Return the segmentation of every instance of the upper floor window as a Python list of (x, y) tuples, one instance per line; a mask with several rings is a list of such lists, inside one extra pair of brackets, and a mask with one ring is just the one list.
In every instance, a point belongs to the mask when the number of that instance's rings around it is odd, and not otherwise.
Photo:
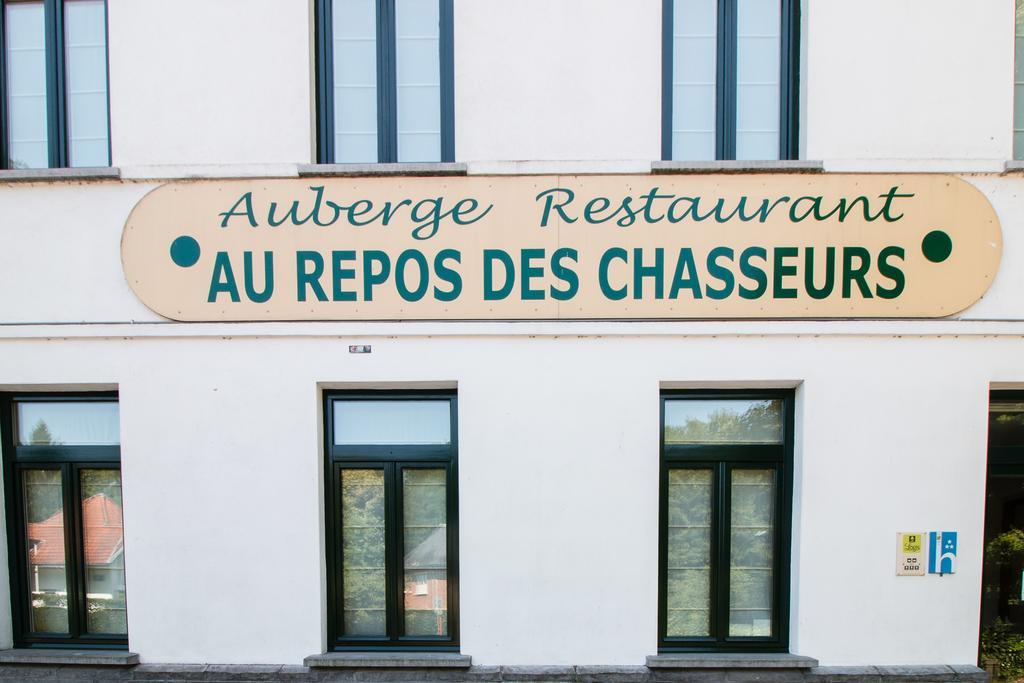
[(317, 0), (318, 86), (318, 154), (320, 163), (430, 162), (454, 161), (452, 18), (452, 0)]
[(799, 0), (663, 0), (663, 126), (662, 155), (665, 160), (711, 160), (720, 159), (765, 160), (797, 158)]
[(46, 394), (0, 398), (0, 430), (3, 436), (4, 476), (15, 642), (16, 646), (80, 646), (127, 647), (127, 631), (118, 402), (115, 394)]
[(1014, 82), (1014, 110), (1013, 133), (1013, 159), (1024, 159), (1024, 0), (1017, 0), (1016, 4), (1015, 25), (1015, 59)]
[(0, 15), (0, 104), (3, 126), (0, 136), (0, 163), (4, 168), (25, 169), (56, 167), (101, 167), (110, 165), (106, 7), (105, 0), (0, 0), (2, 11)]

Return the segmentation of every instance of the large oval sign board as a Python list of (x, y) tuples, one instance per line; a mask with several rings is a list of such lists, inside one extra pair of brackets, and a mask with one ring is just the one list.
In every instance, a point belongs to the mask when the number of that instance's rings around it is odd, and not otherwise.
[(967, 308), (984, 294), (996, 274), (1003, 245), (994, 209), (979, 191), (959, 178), (937, 175), (826, 175), (411, 177), (206, 181), (165, 184), (143, 198), (128, 217), (121, 244), (126, 279), (142, 301), (161, 316), (182, 321), (297, 320), (868, 318), (945, 317)]

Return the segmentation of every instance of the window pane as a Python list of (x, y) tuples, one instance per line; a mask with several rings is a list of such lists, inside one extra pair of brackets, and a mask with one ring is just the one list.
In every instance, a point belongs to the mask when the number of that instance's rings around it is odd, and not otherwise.
[(44, 168), (48, 166), (45, 31), (43, 2), (4, 2), (6, 29), (5, 33), (8, 121), (8, 163), (10, 168)]
[(65, 0), (65, 27), (66, 93), (70, 166), (109, 166), (108, 140), (106, 37), (106, 20), (103, 0)]
[(439, 0), (396, 0), (396, 54), (398, 149), (398, 162), (441, 161), (440, 72), (439, 39), (440, 33)]
[(717, 0), (674, 0), (673, 18), (672, 137), (672, 158), (684, 160), (713, 160), (715, 155)]
[(61, 471), (57, 470), (28, 470), (23, 472), (23, 484), (25, 509), (29, 588), (31, 596), (29, 612), (30, 630), (39, 633), (65, 633), (69, 632), (68, 621), (67, 586)]
[(80, 476), (83, 535), (85, 554), (86, 612), (86, 628), (89, 633), (123, 635), (127, 633), (126, 616), (124, 560), (121, 481), (120, 471), (115, 469), (83, 469)]
[(445, 469), (403, 469), (404, 608), (405, 636), (446, 636), (448, 632), (447, 586), (446, 480)]
[(1006, 641), (1015, 648), (1024, 626), (1024, 608), (1021, 597), (1024, 588), (1024, 555), (1019, 551), (1021, 534), (1024, 529), (1024, 476), (995, 474), (990, 473), (987, 479), (985, 498), (984, 548), (981, 599), (981, 619), (983, 638), (1002, 631), (1014, 639)]
[(18, 440), (20, 445), (119, 445), (119, 407), (117, 402), (22, 402), (18, 405)]
[(782, 442), (782, 401), (777, 399), (763, 400), (669, 400), (665, 402), (665, 444), (715, 443), (738, 443), (773, 444)]
[(1024, 401), (995, 401), (991, 404), (989, 418), (989, 445), (994, 446), (1017, 446), (1024, 445)]
[(1014, 121), (1013, 125), (1014, 133), (1013, 149), (1014, 159), (1024, 159), (1024, 107), (1021, 103), (1024, 99), (1024, 0), (1017, 0), (1016, 5), (1015, 38), (1014, 103)]
[(341, 163), (372, 163), (378, 161), (377, 138), (377, 80), (376, 5), (375, 0), (333, 0), (332, 15), (333, 79), (335, 150), (335, 161)]
[(773, 570), (774, 557), (775, 475), (774, 470), (732, 470), (731, 495), (729, 636), (772, 636)]
[(667, 610), (667, 637), (688, 637), (707, 636), (710, 632), (710, 562), (712, 470), (675, 469), (669, 471), (667, 578), (666, 604)]
[(341, 474), (342, 528), (342, 556), (343, 632), (347, 635), (377, 636), (386, 635), (385, 508), (384, 470), (370, 470), (344, 469)]
[(781, 11), (780, 0), (738, 0), (737, 13), (737, 114), (736, 159), (778, 159), (779, 152), (781, 54)]
[(445, 401), (344, 401), (334, 401), (334, 444), (339, 445), (357, 445), (390, 444), (398, 445), (421, 444), (446, 444), (450, 442), (450, 403)]

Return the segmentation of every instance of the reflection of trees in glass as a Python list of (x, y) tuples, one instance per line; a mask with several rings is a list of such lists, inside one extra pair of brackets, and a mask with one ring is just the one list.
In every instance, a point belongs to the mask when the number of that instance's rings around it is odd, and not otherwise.
[(987, 559), (999, 565), (1007, 565), (1024, 558), (1024, 531), (1016, 528), (1012, 528), (993, 538), (986, 546), (985, 550)]
[(994, 680), (1013, 681), (1019, 680), (1024, 674), (1024, 640), (1011, 623), (998, 619), (994, 623), (982, 629), (980, 639), (980, 664), (984, 665), (990, 662), (996, 663), (998, 673)]
[(669, 443), (719, 443), (723, 442), (738, 443), (761, 443), (778, 441), (779, 426), (782, 422), (781, 412), (782, 401), (755, 401), (742, 413), (729, 409), (723, 409), (712, 412), (704, 420), (689, 417), (683, 425), (665, 425), (665, 440)]
[(343, 470), (341, 487), (342, 501), (342, 527), (344, 632), (349, 635), (385, 635), (385, 600), (384, 479), (383, 470), (348, 470)]
[(45, 420), (40, 419), (33, 428), (30, 434), (29, 445), (55, 445), (59, 443), (53, 439), (51, 432)]
[(45, 521), (63, 510), (63, 502), (60, 470), (29, 470), (24, 472), (25, 498), (27, 521), (31, 523), (37, 523)]
[(730, 580), (730, 607), (733, 611), (730, 618), (730, 635), (771, 636), (769, 622), (772, 602), (774, 507), (774, 474), (771, 470), (735, 469), (732, 473), (731, 527), (730, 554), (731, 561)]
[(113, 501), (120, 507), (122, 504), (120, 471), (108, 469), (82, 469), (81, 474), (81, 487), (83, 501), (95, 495), (104, 495)]
[(989, 418), (989, 439), (990, 445), (1024, 445), (1024, 403), (999, 403), (992, 406)]
[(32, 593), (31, 608), (31, 627), (33, 631), (41, 633), (66, 633), (68, 629), (67, 596), (64, 592), (34, 592)]
[(680, 571), (670, 570), (668, 578), (667, 595), (668, 599), (667, 624), (666, 632), (669, 637), (704, 636), (709, 635), (709, 609), (710, 571), (706, 569)]
[(669, 472), (669, 533), (667, 555), (667, 636), (702, 636), (709, 634), (710, 576), (710, 526), (712, 473), (706, 469), (674, 469)]
[[(401, 530), (405, 554), (403, 565), (404, 603), (405, 635), (428, 636), (446, 635), (448, 631), (447, 596), (446, 473), (444, 469), (410, 469), (403, 470), (402, 511)], [(342, 605), (344, 616), (343, 632), (351, 636), (386, 635), (385, 488), (383, 470), (363, 469), (343, 469), (341, 476)]]

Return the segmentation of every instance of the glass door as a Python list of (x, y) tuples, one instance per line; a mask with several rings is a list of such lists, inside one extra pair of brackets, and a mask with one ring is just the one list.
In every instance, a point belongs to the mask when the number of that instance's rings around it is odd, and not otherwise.
[(1024, 392), (999, 392), (992, 395), (989, 418), (989, 440), (984, 537), (984, 551), (982, 584), (980, 665), (991, 673), (994, 679), (1012, 681), (1024, 680)]

